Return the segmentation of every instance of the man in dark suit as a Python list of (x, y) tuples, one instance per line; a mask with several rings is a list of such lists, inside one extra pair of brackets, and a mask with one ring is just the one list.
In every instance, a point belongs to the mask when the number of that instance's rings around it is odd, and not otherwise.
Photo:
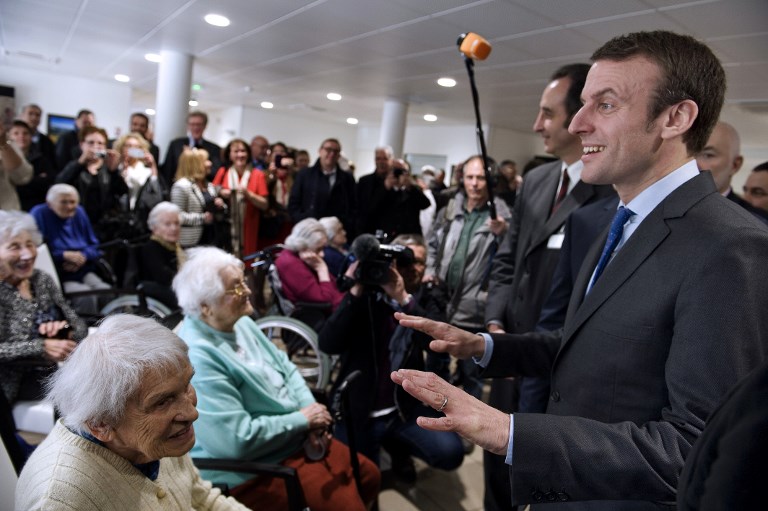
[(762, 284), (768, 279), (768, 232), (753, 216), (718, 193), (710, 174), (700, 173), (693, 158), (702, 150), (722, 108), (726, 74), (711, 50), (691, 37), (657, 30), (616, 37), (597, 50), (582, 95), (584, 104), (571, 122), (570, 130), (582, 138), (585, 182), (614, 184), (621, 201), (609, 233), (604, 233), (589, 252), (577, 278), (562, 332), (545, 333), (472, 335), (444, 324), (397, 315), (403, 325), (415, 327), (437, 339), (429, 348), (462, 357), (475, 356), (489, 377), (516, 374), (551, 375), (552, 389), (546, 414), (508, 414), (494, 410), (430, 374), (402, 371), (392, 375), (412, 395), (447, 414), (444, 419), (419, 418), (422, 428), (456, 431), (486, 449), (506, 456), (514, 504), (554, 502), (544, 509), (593, 509), (604, 510), (673, 509), (679, 477), (686, 457), (712, 411), (739, 379), (764, 362), (768, 353), (768, 288)]
[(327, 138), (321, 145), (319, 151), (319, 157), (313, 166), (303, 170), (298, 173), (290, 193), (288, 205), (288, 211), (294, 223), (309, 217), (318, 218), (329, 216), (336, 216), (343, 224), (350, 240), (355, 236), (357, 211), (355, 191), (356, 184), (352, 175), (342, 170), (338, 164), (341, 151), (341, 146), (338, 140), (333, 138)]
[[(542, 93), (539, 112), (532, 129), (542, 136), (547, 152), (558, 157), (557, 161), (542, 165), (526, 174), (516, 201), (512, 224), (494, 259), (489, 283), (485, 322), (489, 332), (508, 332), (521, 333), (533, 330), (539, 318), (542, 305), (551, 285), (551, 280), (558, 260), (563, 239), (563, 226), (568, 215), (581, 206), (608, 195), (615, 195), (610, 186), (597, 186), (583, 182), (580, 178), (583, 165), (580, 159), (582, 151), (581, 143), (578, 137), (568, 132), (568, 125), (581, 104), (579, 97), (589, 69), (588, 64), (570, 64), (562, 67), (556, 71)], [(485, 509), (493, 511), (511, 508), (506, 466), (503, 458), (486, 452), (484, 456), (485, 496)], [(517, 409), (516, 382), (506, 379), (492, 381), (489, 405), (511, 412)], [(524, 381), (520, 393), (520, 411), (532, 411), (547, 406), (534, 401), (534, 397), (546, 389), (547, 381), (530, 380)]]
[(75, 129), (63, 133), (58, 137), (55, 148), (55, 162), (59, 171), (63, 169), (70, 161), (78, 159), (82, 153), (80, 146), (79, 131), (87, 127), (95, 126), (95, 115), (89, 110), (83, 109), (79, 111), (75, 120)]
[(728, 123), (721, 121), (716, 125), (703, 150), (697, 157), (697, 164), (702, 171), (710, 171), (719, 192), (729, 199), (735, 202), (766, 223), (768, 223), (768, 211), (754, 207), (748, 202), (734, 192), (731, 186), (732, 177), (739, 171), (743, 163), (743, 158), (740, 152), (740, 136), (733, 126)]
[(187, 136), (178, 138), (171, 141), (166, 153), (166, 158), (161, 171), (163, 177), (169, 185), (173, 183), (178, 164), (179, 158), (185, 147), (192, 147), (204, 149), (208, 152), (209, 158), (211, 162), (211, 175), (208, 177), (212, 180), (218, 170), (221, 166), (221, 148), (216, 144), (202, 137), (208, 122), (208, 118), (207, 114), (201, 111), (193, 111), (188, 114), (187, 119)]
[(358, 217), (357, 232), (360, 234), (364, 233), (375, 234), (376, 229), (380, 227), (379, 223), (385, 206), (388, 189), (386, 185), (387, 176), (392, 172), (393, 158), (393, 149), (389, 146), (380, 146), (375, 149), (375, 168), (373, 172), (361, 177), (357, 184), (357, 191)]
[(134, 112), (130, 118), (130, 131), (131, 133), (135, 132), (141, 134), (144, 139), (149, 143), (150, 148), (150, 152), (154, 158), (155, 162), (159, 162), (160, 158), (159, 147), (155, 145), (151, 139), (149, 127), (149, 118), (146, 114), (139, 112)]
[(38, 131), (42, 116), (42, 109), (36, 104), (26, 104), (21, 111), (20, 118), (29, 125), (32, 131), (32, 144), (30, 148), (30, 152), (40, 154), (54, 166), (56, 161), (55, 152), (55, 145), (47, 135)]

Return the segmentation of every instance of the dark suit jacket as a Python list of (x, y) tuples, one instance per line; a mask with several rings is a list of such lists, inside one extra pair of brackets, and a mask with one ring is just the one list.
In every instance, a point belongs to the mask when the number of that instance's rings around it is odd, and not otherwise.
[(731, 190), (725, 197), (734, 202), (745, 209), (751, 213), (763, 222), (768, 224), (768, 211), (755, 207), (738, 195)]
[(332, 189), (329, 185), (329, 180), (323, 174), (318, 160), (315, 165), (299, 172), (291, 189), (288, 206), (288, 211), (294, 223), (309, 217), (318, 219), (329, 216), (336, 216), (343, 224), (350, 239), (354, 237), (356, 230), (356, 219), (357, 211), (355, 189), (356, 184), (352, 175), (336, 167), (336, 180)]
[[(166, 158), (160, 171), (165, 181), (169, 186), (172, 185), (178, 165), (179, 158), (182, 153), (185, 146), (189, 146), (189, 136), (174, 139), (170, 144), (166, 153)], [(209, 152), (209, 158), (212, 163), (209, 180), (213, 180), (215, 174), (222, 165), (221, 158), (221, 148), (216, 144), (205, 139), (202, 139), (201, 148)]]
[(512, 224), (494, 260), (490, 279), (486, 312), (486, 324), (492, 320), (502, 321), (506, 331), (521, 333), (533, 330), (538, 320), (543, 302), (550, 289), (552, 276), (559, 257), (559, 249), (547, 249), (548, 239), (561, 230), (569, 214), (581, 206), (603, 197), (616, 194), (611, 187), (591, 185), (580, 181), (564, 199), (555, 213), (549, 218), (563, 163), (559, 160), (538, 167), (526, 174), (522, 187), (516, 201)]
[(766, 508), (765, 498), (762, 492), (765, 487), (765, 478), (768, 473), (768, 386), (768, 365), (763, 365), (739, 383), (707, 422), (705, 429), (688, 456), (680, 480), (677, 503), (679, 511), (755, 510)]
[(768, 355), (768, 287), (762, 284), (768, 280), (768, 232), (750, 214), (718, 194), (709, 173), (693, 178), (669, 195), (639, 226), (585, 298), (585, 291), (608, 231), (592, 247), (576, 281), (563, 332), (494, 335), (494, 354), (484, 376), (551, 375), (552, 389), (547, 414), (516, 414), (510, 478), (514, 500), (517, 504), (555, 499), (586, 501), (563, 504), (569, 509), (657, 509), (674, 505), (678, 480), (686, 455), (704, 427), (704, 422), (732, 386)]
[(81, 153), (80, 144), (77, 130), (72, 130), (60, 134), (57, 140), (55, 148), (55, 156), (57, 169), (61, 170), (71, 161), (80, 157)]

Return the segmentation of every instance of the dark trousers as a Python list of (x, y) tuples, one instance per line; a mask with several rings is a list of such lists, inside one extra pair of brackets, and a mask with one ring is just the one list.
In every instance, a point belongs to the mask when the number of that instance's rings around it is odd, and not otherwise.
[[(484, 497), (484, 510), (489, 511), (515, 511), (517, 507), (511, 505), (511, 488), (509, 478), (509, 467), (505, 462), (505, 456), (492, 454), (484, 450), (483, 457), (485, 490)], [(489, 404), (493, 407), (506, 413), (515, 413), (515, 405), (518, 401), (519, 391), (517, 381), (509, 379), (492, 379)]]

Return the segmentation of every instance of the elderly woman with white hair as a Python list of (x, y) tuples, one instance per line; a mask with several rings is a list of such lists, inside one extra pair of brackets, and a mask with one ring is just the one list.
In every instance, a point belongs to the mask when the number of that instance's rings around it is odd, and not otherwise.
[(115, 315), (104, 320), (96, 331), (83, 340), (64, 365), (48, 382), (48, 397), (62, 416), (53, 430), (32, 454), (21, 473), (17, 484), (15, 509), (20, 510), (160, 510), (247, 510), (233, 498), (224, 498), (219, 491), (201, 478), (188, 453), (195, 441), (193, 422), (198, 418), (196, 393), (191, 383), (194, 370), (189, 360), (187, 346), (171, 331), (150, 319), (127, 315)]
[(75, 341), (84, 338), (88, 328), (67, 303), (53, 280), (49, 275), (34, 268), (41, 237), (34, 219), (28, 213), (0, 211), (0, 386), (10, 404), (19, 399), (36, 400), (42, 398), (42, 379), (55, 369), (56, 363), (65, 360), (75, 346)]
[(179, 269), (186, 259), (186, 255), (180, 244), (180, 219), (181, 209), (174, 203), (164, 201), (159, 203), (150, 211), (147, 224), (151, 231), (150, 239), (138, 249), (138, 279), (148, 295), (156, 298), (173, 309), (178, 308), (176, 297), (171, 288), (173, 279)]
[(328, 239), (325, 227), (321, 222), (313, 218), (307, 218), (295, 224), (290, 235), (285, 240), (286, 249), (280, 253), (275, 263), (286, 299), (293, 303), (301, 302), (310, 303), (330, 303), (332, 311), (338, 306), (345, 295), (337, 289), (335, 277), (331, 273), (323, 257), (323, 251)]
[[(66, 293), (102, 289), (111, 287), (96, 274), (95, 262), (103, 255), (98, 247), (99, 243), (88, 216), (83, 207), (79, 205), (80, 197), (78, 190), (74, 186), (67, 184), (56, 184), (49, 189), (46, 196), (46, 203), (33, 207), (30, 213), (34, 218), (50, 250), (60, 279)], [(97, 297), (82, 297), (73, 300), (76, 310), (89, 314), (97, 314), (99, 309)]]
[(327, 242), (323, 252), (323, 257), (331, 275), (337, 278), (340, 276), (349, 253), (347, 234), (342, 223), (336, 216), (332, 217), (323, 217), (319, 221), (326, 230)]
[[(190, 347), (190, 358), (195, 368), (193, 382), (199, 393), (197, 439), (191, 454), (203, 458), (230, 458), (282, 464), (296, 469), (309, 507), (315, 511), (340, 509), (362, 511), (374, 500), (379, 488), (380, 475), (375, 465), (365, 457), (359, 456), (361, 468), (361, 492), (357, 490), (351, 468), (349, 448), (329, 436), (328, 429), (333, 421), (325, 405), (317, 403), (297, 368), (262, 332), (249, 316), (254, 311), (249, 299), (251, 292), (244, 280), (243, 263), (232, 255), (214, 247), (200, 247), (189, 250), (189, 258), (174, 279), (173, 286), (185, 315), (178, 334)], [(245, 474), (212, 473), (212, 479), (225, 482), (232, 488), (231, 495), (253, 509), (286, 509), (287, 494), (281, 481), (248, 478)]]

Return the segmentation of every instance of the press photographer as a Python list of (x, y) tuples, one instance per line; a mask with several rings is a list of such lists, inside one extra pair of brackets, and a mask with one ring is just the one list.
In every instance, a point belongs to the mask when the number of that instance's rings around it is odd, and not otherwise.
[[(415, 331), (398, 326), (393, 317), (394, 312), (399, 311), (435, 318), (441, 317), (443, 308), (421, 283), (426, 263), (426, 248), (423, 238), (417, 235), (403, 235), (394, 239), (391, 245), (382, 245), (373, 235), (361, 235), (351, 244), (356, 260), (354, 264), (354, 283), (319, 335), (320, 348), (325, 352), (342, 356), (340, 372), (336, 380), (337, 385), (355, 370), (362, 370), (362, 375), (349, 390), (356, 446), (359, 451), (378, 463), (381, 446), (391, 454), (394, 474), (408, 482), (414, 482), (416, 476), (411, 456), (416, 456), (431, 466), (447, 470), (456, 469), (463, 460), (462, 444), (458, 436), (451, 433), (428, 431), (416, 426), (416, 417), (425, 415), (437, 417), (442, 415), (412, 398), (391, 382), (389, 372), (402, 368), (424, 368), (424, 357), (430, 338)], [(348, 436), (344, 424), (337, 424), (335, 435), (346, 443)]]

